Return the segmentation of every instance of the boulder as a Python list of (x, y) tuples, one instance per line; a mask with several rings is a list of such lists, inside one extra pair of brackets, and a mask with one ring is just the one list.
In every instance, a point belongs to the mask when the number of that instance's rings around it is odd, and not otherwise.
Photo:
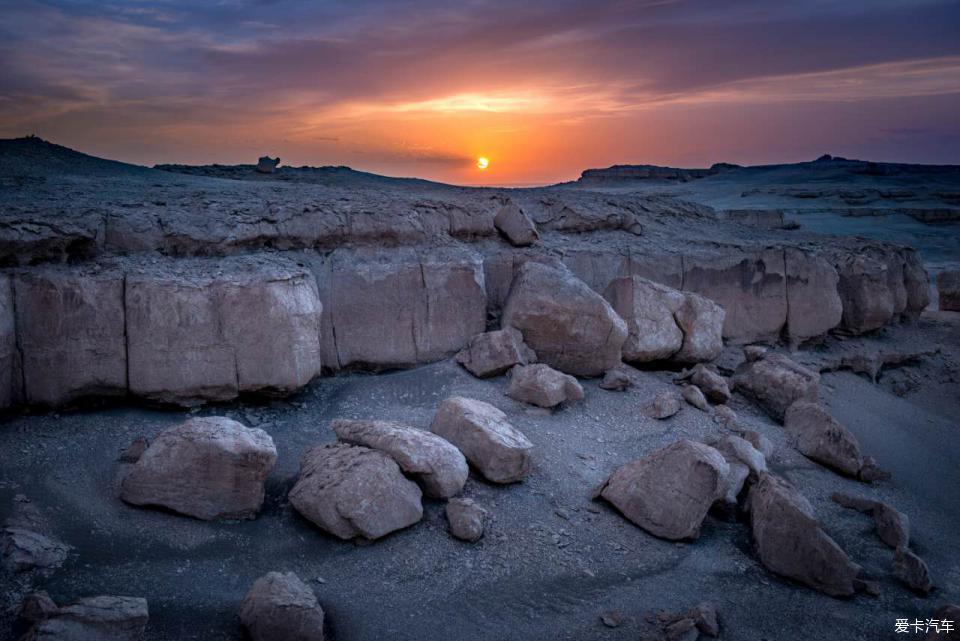
[(469, 469), (463, 454), (452, 444), (431, 432), (389, 421), (337, 419), (331, 422), (331, 427), (341, 441), (351, 444), (360, 445), (386, 453), (395, 460), (403, 472), (413, 477), (422, 487), (424, 494), (433, 498), (447, 498), (459, 494), (467, 480)]
[(525, 365), (536, 361), (536, 354), (524, 344), (522, 334), (512, 326), (501, 330), (482, 333), (471, 338), (464, 349), (457, 353), (456, 360), (475, 376), (482, 378), (501, 375), (516, 365)]
[(264, 483), (277, 458), (277, 451), (269, 434), (259, 428), (249, 428), (226, 417), (202, 417), (191, 419), (161, 432), (146, 449), (143, 454), (126, 472), (121, 481), (121, 499), (133, 505), (160, 506), (204, 520), (254, 518), (261, 507), (264, 497)]
[(838, 291), (842, 300), (843, 310), (841, 327), (845, 332), (856, 335), (878, 329), (890, 322), (896, 310), (895, 294), (891, 290), (887, 264), (882, 260), (864, 253), (848, 253), (840, 256), (836, 265), (839, 275)]
[(721, 513), (731, 516), (735, 516), (735, 512), (739, 504), (739, 499), (745, 485), (750, 475), (750, 468), (735, 458), (728, 458), (727, 459), (729, 470), (723, 481), (723, 489), (722, 494), (716, 503), (720, 509)]
[(515, 277), (503, 312), (502, 327), (512, 326), (521, 331), (525, 341), (535, 352), (539, 361), (566, 373), (579, 376), (598, 376), (621, 363), (621, 348), (627, 336), (626, 324), (605, 300), (567, 270), (533, 262), (525, 262)]
[(3, 529), (2, 544), (3, 561), (6, 567), (14, 572), (25, 572), (33, 570), (49, 571), (59, 568), (66, 560), (72, 547), (52, 537), (23, 527), (11, 525)]
[(695, 641), (703, 636), (714, 638), (718, 637), (720, 631), (719, 620), (715, 605), (704, 601), (689, 611), (678, 614), (662, 612), (657, 615), (657, 622), (661, 628), (667, 641), (681, 641), (688, 639)]
[(618, 315), (626, 321), (628, 336), (623, 345), (623, 359), (628, 362), (647, 362), (668, 359), (679, 351), (683, 343), (684, 335), (673, 316), (684, 303), (684, 293), (677, 290), (640, 277), (635, 276), (615, 279), (606, 289), (604, 295)]
[(124, 318), (124, 275), (119, 270), (103, 266), (93, 266), (80, 269), (44, 268), (18, 273), (14, 281), (16, 324), (22, 360), (23, 390), (26, 403), (50, 406), (62, 406), (84, 397), (124, 395), (127, 387), (127, 353)]
[(23, 383), (20, 353), (17, 346), (15, 302), (11, 279), (8, 275), (2, 274), (0, 278), (0, 412), (22, 401)]
[(910, 529), (908, 517), (891, 506), (883, 502), (853, 496), (837, 492), (830, 497), (841, 506), (871, 515), (874, 519), (877, 535), (883, 542), (893, 549), (908, 546)]
[(746, 440), (736, 435), (728, 434), (721, 439), (714, 447), (727, 459), (728, 463), (738, 462), (747, 466), (751, 474), (758, 478), (760, 474), (767, 471), (766, 457)]
[(679, 396), (672, 390), (666, 389), (657, 393), (647, 404), (645, 408), (645, 414), (651, 418), (663, 420), (676, 414), (681, 409)]
[(906, 546), (902, 546), (895, 551), (893, 565), (893, 573), (895, 577), (911, 589), (925, 595), (932, 591), (934, 586), (926, 563)]
[(746, 430), (742, 433), (742, 437), (747, 441), (766, 458), (770, 458), (774, 451), (774, 445), (767, 437), (754, 430)]
[(940, 272), (937, 276), (936, 281), (939, 299), (939, 309), (943, 311), (960, 311), (960, 270), (947, 270)]
[(849, 596), (855, 593), (854, 581), (860, 570), (830, 536), (825, 533), (815, 517), (812, 507), (803, 495), (784, 480), (769, 473), (762, 473), (758, 483), (751, 488), (748, 500), (751, 526), (760, 560), (769, 570), (802, 583), (831, 596)]
[(690, 382), (701, 390), (707, 399), (715, 403), (722, 404), (727, 402), (731, 396), (729, 387), (726, 378), (702, 364), (697, 364), (694, 368), (690, 377)]
[(787, 297), (788, 302), (787, 311), (786, 332), (792, 344), (797, 344), (809, 339), (823, 335), (840, 324), (843, 312), (843, 307), (838, 290), (839, 277), (837, 271), (829, 261), (822, 257), (813, 255), (795, 248), (785, 248), (784, 253), (785, 261)]
[(697, 538), (703, 521), (711, 505), (723, 495), (725, 479), (729, 472), (729, 467), (721, 454), (714, 449), (701, 443), (684, 439), (619, 468), (610, 476), (599, 495), (611, 503), (628, 519), (645, 530), (658, 537), (674, 540)]
[(474, 542), (480, 539), (483, 535), (486, 520), (488, 515), (486, 510), (473, 500), (466, 498), (455, 498), (448, 501), (445, 510), (451, 534), (456, 538), (470, 542)]
[(545, 364), (538, 363), (529, 365), (517, 365), (510, 371), (510, 383), (507, 390), (506, 395), (516, 400), (546, 408), (552, 408), (565, 402), (581, 400), (584, 398), (584, 389), (574, 377), (558, 371)]
[(142, 637), (149, 619), (148, 607), (146, 599), (121, 596), (99, 596), (81, 599), (70, 605), (58, 608), (33, 626), (24, 638), (24, 641), (137, 641)]
[(607, 371), (604, 375), (602, 380), (599, 384), (599, 388), (610, 391), (624, 391), (633, 386), (633, 382), (629, 374), (621, 368), (615, 368)]
[(821, 464), (845, 475), (856, 477), (863, 465), (863, 460), (856, 437), (831, 416), (818, 402), (801, 400), (794, 403), (787, 409), (784, 420), (785, 429), (795, 441), (798, 449), (803, 455)]
[(719, 356), (723, 348), (723, 332), (725, 313), (724, 308), (704, 296), (688, 292), (684, 296), (684, 301), (675, 314), (675, 318), (684, 336), (683, 342), (680, 350), (672, 356), (672, 360), (681, 363), (691, 363), (712, 361)]
[(513, 246), (527, 246), (532, 244), (540, 238), (535, 225), (530, 219), (516, 204), (510, 203), (501, 207), (494, 219), (494, 225), (508, 240)]
[(694, 385), (685, 385), (681, 391), (682, 396), (687, 403), (705, 412), (709, 412), (710, 406), (706, 398), (700, 389)]
[(271, 158), (268, 156), (259, 157), (256, 167), (256, 171), (259, 173), (270, 174), (274, 173), (280, 161), (279, 157), (275, 158)]
[(360, 537), (372, 540), (416, 523), (422, 518), (422, 493), (418, 486), (404, 477), (397, 463), (383, 452), (364, 447), (344, 444), (333, 444), (311, 448), (301, 459), (299, 476), (289, 495), (290, 502), (299, 513), (322, 529), (344, 540)]
[(324, 641), (324, 612), (311, 589), (294, 573), (269, 572), (255, 581), (246, 595), (240, 608), (239, 617), (252, 641)]
[(487, 480), (497, 483), (508, 483), (518, 481), (528, 475), (532, 468), (532, 456), (533, 444), (509, 423), (505, 414), (494, 406), (478, 400), (455, 396), (445, 399), (440, 405), (431, 424), (431, 431), (457, 446), (469, 461)]
[(748, 361), (738, 367), (733, 377), (734, 388), (755, 401), (772, 417), (782, 423), (788, 407), (797, 400), (817, 401), (820, 375), (798, 364), (782, 354), (771, 353), (758, 360)]

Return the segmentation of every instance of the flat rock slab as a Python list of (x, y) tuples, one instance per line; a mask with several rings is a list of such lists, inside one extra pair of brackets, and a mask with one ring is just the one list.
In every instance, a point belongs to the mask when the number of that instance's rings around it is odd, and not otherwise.
[(337, 419), (331, 422), (331, 428), (341, 441), (381, 451), (392, 457), (404, 472), (418, 481), (426, 495), (433, 498), (446, 498), (454, 496), (462, 490), (469, 473), (467, 461), (459, 449), (441, 437), (431, 432), (389, 421)]
[(422, 517), (422, 492), (415, 483), (405, 478), (398, 464), (385, 453), (364, 447), (344, 444), (334, 444), (314, 447), (303, 456), (297, 481), (289, 494), (289, 501), (300, 514), (327, 532), (345, 540), (360, 537), (373, 540), (418, 522)]
[(69, 641), (138, 641), (145, 631), (149, 617), (148, 607), (146, 599), (121, 596), (98, 596), (80, 600), (70, 605), (59, 608), (37, 623), (28, 633), (26, 639), (30, 640)]
[(324, 641), (324, 612), (311, 589), (294, 573), (269, 572), (254, 582), (244, 599), (238, 616), (253, 641)]
[(546, 408), (553, 408), (565, 402), (575, 401), (584, 399), (584, 390), (576, 378), (558, 371), (545, 364), (537, 363), (530, 365), (518, 365), (511, 370), (509, 384), (506, 395), (518, 401)]
[(612, 474), (601, 491), (600, 496), (611, 503), (628, 519), (652, 534), (667, 539), (676, 540), (698, 538), (703, 521), (710, 507), (724, 492), (724, 480), (729, 471), (729, 466), (720, 453), (707, 445), (684, 439), (645, 457), (620, 467)]
[(204, 520), (254, 518), (260, 509), (264, 498), (264, 483), (277, 458), (276, 448), (269, 434), (259, 428), (249, 428), (226, 417), (204, 417), (191, 419), (161, 432), (126, 473), (121, 482), (121, 499), (135, 505), (160, 506)]
[(490, 404), (477, 400), (460, 397), (450, 397), (441, 403), (431, 424), (431, 430), (459, 448), (470, 463), (490, 482), (507, 483), (519, 481), (529, 474), (532, 468), (532, 443), (508, 422), (506, 414)]
[(749, 496), (750, 521), (760, 560), (769, 570), (802, 583), (831, 596), (850, 596), (856, 592), (854, 582), (861, 570), (821, 527), (814, 514), (812, 506), (802, 494), (784, 480), (769, 473), (762, 473), (758, 483), (751, 488)]

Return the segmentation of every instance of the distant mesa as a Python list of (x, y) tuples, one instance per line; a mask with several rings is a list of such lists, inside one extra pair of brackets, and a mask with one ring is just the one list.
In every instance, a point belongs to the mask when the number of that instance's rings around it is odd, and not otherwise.
[(268, 156), (259, 157), (256, 169), (256, 171), (260, 173), (269, 174), (274, 173), (280, 162), (280, 158), (271, 158)]
[(616, 165), (601, 169), (588, 169), (583, 171), (578, 182), (582, 184), (593, 184), (607, 182), (639, 181), (688, 182), (727, 171), (740, 168), (740, 166), (728, 163), (717, 163), (708, 168), (677, 168), (652, 165)]

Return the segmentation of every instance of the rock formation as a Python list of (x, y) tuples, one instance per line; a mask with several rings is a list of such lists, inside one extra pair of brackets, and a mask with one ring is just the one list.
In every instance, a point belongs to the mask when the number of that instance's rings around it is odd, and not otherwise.
[(553, 408), (565, 402), (575, 401), (584, 399), (584, 389), (574, 377), (557, 371), (543, 363), (527, 365), (518, 365), (510, 371), (510, 382), (506, 395), (516, 400), (546, 408)]
[(253, 641), (324, 641), (324, 612), (311, 589), (294, 573), (269, 572), (255, 581), (243, 600), (238, 616)]
[(536, 361), (536, 355), (524, 344), (522, 334), (511, 326), (501, 330), (482, 333), (472, 337), (466, 345), (456, 356), (456, 360), (475, 376), (482, 378), (500, 375), (516, 365), (524, 365)]
[(754, 400), (772, 417), (782, 422), (789, 406), (798, 400), (817, 401), (819, 388), (820, 375), (800, 365), (782, 354), (770, 353), (758, 359), (749, 360), (739, 367), (733, 377), (734, 388)]
[(785, 414), (784, 427), (794, 440), (799, 451), (809, 458), (845, 475), (856, 477), (864, 464), (857, 438), (831, 416), (819, 403), (801, 400), (790, 405)]

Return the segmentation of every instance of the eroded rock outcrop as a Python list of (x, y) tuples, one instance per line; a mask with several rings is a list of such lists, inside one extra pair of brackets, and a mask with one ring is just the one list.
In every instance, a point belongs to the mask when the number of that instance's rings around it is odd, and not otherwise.
[(832, 596), (849, 596), (855, 593), (855, 582), (860, 570), (832, 538), (823, 531), (807, 499), (784, 480), (769, 473), (762, 473), (758, 483), (751, 488), (749, 496), (749, 507), (751, 527), (761, 561), (768, 569)]
[(724, 480), (730, 470), (721, 453), (706, 445), (685, 439), (618, 468), (610, 477), (600, 491), (600, 496), (611, 503), (628, 519), (645, 530), (659, 537), (674, 540), (697, 538), (703, 521), (710, 507), (724, 492)]
[(157, 436), (136, 463), (122, 473), (121, 498), (131, 504), (145, 506), (160, 506), (204, 520), (254, 518), (260, 509), (264, 498), (264, 483), (277, 458), (276, 449), (270, 436), (261, 429), (248, 427), (224, 417), (192, 418), (179, 425), (166, 429)]
[(534, 350), (539, 361), (566, 373), (581, 376), (598, 376), (621, 363), (621, 348), (627, 336), (626, 324), (602, 297), (566, 270), (531, 261), (524, 264), (515, 277), (503, 312), (502, 325), (514, 327), (522, 332), (525, 343)]
[(238, 616), (253, 641), (324, 641), (324, 612), (311, 589), (293, 572), (270, 572), (255, 581), (243, 600)]
[(505, 414), (497, 408), (482, 401), (460, 397), (450, 397), (441, 403), (431, 423), (431, 430), (459, 448), (467, 459), (487, 480), (497, 483), (507, 483), (519, 481), (529, 474), (532, 468), (532, 443), (509, 423)]
[(337, 419), (331, 422), (331, 428), (341, 441), (381, 451), (392, 457), (404, 472), (418, 481), (427, 497), (446, 498), (454, 496), (461, 491), (468, 477), (469, 469), (463, 454), (451, 443), (431, 432), (389, 421)]
[(405, 478), (396, 462), (385, 453), (364, 447), (344, 444), (335, 444), (314, 447), (303, 456), (297, 481), (289, 494), (289, 501), (299, 513), (319, 527), (333, 535), (345, 540), (360, 537), (373, 540), (418, 522), (422, 517), (421, 490), (415, 483)]

